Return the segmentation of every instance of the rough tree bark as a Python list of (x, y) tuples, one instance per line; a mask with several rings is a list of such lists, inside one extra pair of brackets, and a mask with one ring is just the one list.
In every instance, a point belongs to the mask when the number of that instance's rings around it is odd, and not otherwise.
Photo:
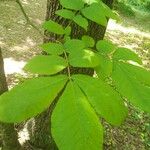
[[(56, 150), (58, 149), (52, 137), (50, 127), (51, 129), (51, 122), (50, 120), (52, 112), (55, 106), (55, 102), (54, 102), (47, 111), (44, 112), (40, 115), (35, 118), (35, 124), (34, 128), (30, 134), (30, 143), (35, 146), (35, 147), (40, 148), (43, 150)], [(105, 27), (98, 25), (90, 21), (89, 30), (86, 32), (78, 26), (74, 24), (71, 24), (72, 28), (72, 35), (71, 33), (72, 38), (80, 38), (82, 35), (87, 34), (93, 37), (94, 37), (95, 41), (97, 41), (104, 38), (104, 36), (106, 29)], [(59, 9), (61, 7), (58, 0), (47, 0), (47, 5), (46, 20), (52, 19), (53, 20), (67, 27), (68, 21), (59, 17), (55, 15), (55, 11)], [(73, 68), (73, 72), (79, 73), (90, 74), (90, 76), (93, 72), (93, 70), (89, 69), (78, 69), (74, 70)], [(46, 33), (45, 31), (46, 36), (49, 36), (49, 39), (44, 39), (44, 42), (53, 41), (58, 38), (60, 38), (55, 35)], [(111, 8), (112, 8), (113, 0), (104, 0), (105, 3)]]
[[(20, 149), (20, 145), (18, 141), (18, 137), (17, 133), (14, 128), (14, 124), (12, 124), (0, 123), (0, 147), (2, 147), (2, 150), (18, 150)], [(1, 49), (0, 47), (0, 95), (9, 90), (8, 89), (8, 88), (5, 75), (4, 69), (4, 65)]]

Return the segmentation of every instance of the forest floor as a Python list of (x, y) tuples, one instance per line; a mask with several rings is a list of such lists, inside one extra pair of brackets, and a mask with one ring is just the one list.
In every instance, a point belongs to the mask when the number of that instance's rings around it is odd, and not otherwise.
[[(21, 82), (27, 75), (22, 69), (28, 60), (33, 56), (41, 52), (37, 45), (42, 44), (43, 38), (33, 27), (26, 23), (26, 20), (21, 12), (19, 7), (17, 3), (13, 1), (0, 1), (0, 46), (2, 49), (3, 54), (5, 63), (5, 70), (7, 77), (8, 84), (10, 88), (19, 82)], [(105, 150), (150, 150), (150, 117), (136, 108), (131, 107), (129, 116), (123, 125), (119, 127), (112, 127), (105, 122)], [(116, 22), (110, 19), (108, 26), (105, 38), (111, 40), (115, 44), (119, 46), (124, 46), (132, 49), (136, 51), (142, 58), (145, 66), (150, 70), (150, 29), (148, 25), (150, 22), (150, 14), (142, 16), (138, 15), (134, 17), (126, 17), (121, 14), (121, 22)], [(44, 21), (46, 9), (46, 0), (22, 0), (23, 5), (32, 22), (38, 26), (42, 32), (41, 23)], [(23, 135), (24, 131), (20, 133)]]

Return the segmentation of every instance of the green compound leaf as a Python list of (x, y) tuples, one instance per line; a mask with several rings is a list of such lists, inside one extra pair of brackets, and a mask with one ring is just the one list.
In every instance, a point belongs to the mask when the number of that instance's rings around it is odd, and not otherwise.
[(124, 65), (127, 72), (130, 72), (130, 75), (135, 79), (143, 84), (148, 85), (146, 86), (150, 86), (150, 70), (148, 70), (144, 68), (130, 64), (122, 64)]
[(52, 102), (58, 94), (63, 88), (67, 80), (67, 77), (62, 75), (58, 75), (60, 76), (50, 77), (44, 77), (32, 79), (26, 81), (22, 84), (19, 85), (15, 87), (9, 92), (7, 92), (1, 96), (0, 97), (0, 121), (10, 123), (19, 122), (23, 121), (40, 113), (49, 107)]
[(87, 18), (92, 21), (96, 22), (98, 24), (105, 26), (107, 25), (107, 20), (105, 16), (105, 12), (104, 14), (103, 9), (101, 9), (100, 5), (96, 4), (98, 3), (94, 3), (89, 6), (81, 10), (82, 14)]
[(83, 8), (84, 6), (84, 2), (81, 0), (60, 0), (60, 4), (65, 8), (76, 10), (79, 10)]
[(24, 68), (25, 70), (30, 72), (32, 73), (39, 74), (48, 75), (55, 74), (59, 72), (65, 68), (67, 67), (67, 63), (66, 60), (61, 57), (57, 56), (53, 55), (55, 56), (40, 55), (42, 56), (36, 56), (29, 61)]
[(115, 20), (119, 20), (118, 14), (117, 16), (106, 4), (101, 1), (100, 2), (100, 6), (103, 11), (104, 12), (106, 17), (111, 18)]
[[(131, 64), (127, 64), (122, 62), (117, 62), (112, 66), (114, 66), (112, 76), (113, 81), (118, 91), (124, 96), (133, 104), (143, 110), (150, 113), (150, 85), (149, 80), (150, 82), (150, 76), (148, 77), (147, 75), (150, 73), (146, 73), (146, 75), (143, 74), (147, 71), (143, 69), (137, 67), (133, 69), (133, 66), (132, 69), (134, 70), (131, 70)], [(142, 77), (139, 81), (140, 76), (139, 75), (143, 73)], [(147, 80), (148, 84), (149, 85), (143, 84), (144, 82), (145, 84)], [(142, 79), (143, 79), (143, 82), (141, 80)]]
[(43, 25), (43, 28), (48, 31), (56, 34), (60, 34), (61, 35), (65, 33), (65, 31), (61, 25), (51, 20), (47, 21), (45, 21)]
[(71, 30), (72, 30), (70, 26), (67, 26), (65, 29), (65, 36), (68, 36), (69, 40), (70, 38), (69, 34), (70, 35), (71, 34)]
[(100, 55), (99, 53), (99, 58), (100, 62), (99, 67), (98, 65), (95, 69), (96, 73), (100, 79), (101, 78), (104, 79), (110, 76), (111, 76), (112, 72), (113, 64), (111, 60), (106, 56)]
[(43, 49), (43, 50), (49, 54), (58, 55), (59, 55), (63, 54), (64, 48), (62, 44), (60, 43), (54, 43), (48, 42), (50, 43), (45, 43), (39, 46)]
[(126, 61), (131, 60), (140, 64), (142, 64), (142, 62), (138, 55), (129, 49), (125, 48), (121, 47), (123, 48), (118, 48), (115, 52), (113, 56), (113, 59), (118, 60), (125, 60)]
[(69, 10), (65, 9), (61, 9), (61, 10), (56, 11), (56, 14), (64, 18), (69, 19), (73, 19), (73, 18), (75, 15), (75, 13)]
[(73, 53), (69, 55), (69, 61), (70, 65), (72, 65), (74, 67), (82, 67), (93, 68), (99, 65), (99, 58), (96, 53), (95, 53), (90, 50), (85, 50), (86, 49), (82, 50), (82, 51), (78, 53), (77, 51), (77, 53)]
[(72, 77), (74, 80), (81, 88), (84, 92), (88, 99), (90, 103), (98, 114), (102, 117), (104, 118), (110, 123), (114, 125), (120, 125), (123, 121), (125, 118), (127, 114), (127, 109), (125, 106), (123, 101), (117, 92), (112, 89), (114, 88), (112, 88), (104, 82), (102, 80), (94, 78), (89, 76), (83, 75), (73, 75), (73, 77)]
[(92, 37), (85, 35), (83, 37), (82, 35), (82, 40), (85, 44), (86, 48), (90, 47), (94, 47), (95, 43), (94, 39)]
[(64, 45), (65, 49), (66, 52), (71, 53), (76, 53), (84, 49), (85, 47), (85, 45), (83, 41), (82, 40), (74, 39), (69, 39), (71, 40), (67, 40)]
[(87, 19), (86, 19), (80, 15), (76, 15), (73, 19), (74, 22), (83, 28), (87, 31), (88, 26), (88, 22)]
[(96, 47), (99, 52), (106, 55), (112, 53), (116, 48), (117, 47), (110, 42), (111, 41), (104, 40), (100, 40), (96, 43)]
[(99, 120), (95, 113), (93, 109), (88, 102), (87, 99), (78, 86), (72, 82), (69, 82), (63, 94), (60, 98), (52, 115), (52, 134), (55, 141), (59, 149), (62, 150), (102, 150), (103, 140), (103, 130)]

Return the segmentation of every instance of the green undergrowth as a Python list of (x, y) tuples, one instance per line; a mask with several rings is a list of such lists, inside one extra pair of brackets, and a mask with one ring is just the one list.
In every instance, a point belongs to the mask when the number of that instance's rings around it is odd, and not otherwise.
[(145, 14), (150, 12), (150, 1), (148, 0), (118, 0), (116, 1), (115, 2), (115, 7), (122, 12), (127, 15), (136, 15), (137, 11), (139, 13), (143, 13)]

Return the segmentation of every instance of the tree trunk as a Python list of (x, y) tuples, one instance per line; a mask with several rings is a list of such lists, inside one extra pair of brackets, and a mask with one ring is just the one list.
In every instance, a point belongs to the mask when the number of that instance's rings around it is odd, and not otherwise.
[[(17, 133), (14, 128), (14, 124), (12, 124), (0, 123), (0, 147), (2, 147), (2, 150), (18, 150), (20, 149), (20, 145), (18, 141), (18, 138)], [(0, 49), (0, 95), (9, 90), (8, 89), (8, 88), (5, 75), (4, 68), (3, 58), (2, 56), (1, 47)]]
[(1, 82), (0, 87), (0, 95), (9, 90), (8, 89), (8, 88), (5, 75), (4, 68), (3, 57), (2, 56), (1, 47), (0, 50), (0, 84)]
[[(52, 112), (55, 106), (55, 102), (54, 102), (47, 111), (44, 112), (40, 115), (35, 118), (35, 126), (32, 132), (30, 132), (30, 143), (38, 148), (40, 148), (43, 150), (56, 150), (58, 149), (52, 137), (51, 132), (51, 122), (50, 120)], [(105, 34), (106, 28), (95, 23), (91, 22), (90, 22), (88, 31), (86, 32), (81, 28), (78, 26), (74, 24), (71, 24), (72, 28), (72, 32), (71, 34), (72, 38), (79, 38), (86, 34), (93, 37), (95, 40), (96, 41), (103, 39)], [(46, 20), (48, 20), (50, 19), (55, 21), (63, 25), (63, 26), (67, 26), (68, 22), (68, 21), (59, 17), (55, 15), (55, 11), (61, 8), (61, 7), (58, 0), (47, 0), (47, 5)], [(73, 72), (92, 75), (93, 74), (93, 70), (89, 69), (73, 69)], [(59, 36), (58, 38), (57, 35), (55, 35), (45, 32), (46, 36), (49, 36), (49, 39), (44, 39), (44, 42), (53, 41), (58, 40)], [(113, 2), (113, 0), (104, 0), (104, 1), (111, 9)]]

